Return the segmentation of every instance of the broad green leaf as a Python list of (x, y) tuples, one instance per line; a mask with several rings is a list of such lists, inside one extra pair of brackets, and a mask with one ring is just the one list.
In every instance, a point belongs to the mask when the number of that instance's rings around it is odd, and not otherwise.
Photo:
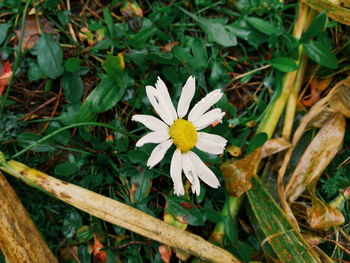
[(257, 133), (257, 134), (253, 136), (253, 137), (249, 143), (248, 150), (247, 148), (247, 153), (251, 153), (252, 152), (256, 149), (264, 145), (264, 144), (267, 140), (268, 139), (268, 135), (265, 133)]
[(35, 81), (39, 80), (39, 79), (44, 77), (44, 74), (36, 62), (32, 61), (30, 61), (29, 64), (28, 77), (29, 81)]
[(303, 34), (300, 39), (300, 42), (304, 42), (309, 40), (314, 37), (318, 36), (320, 33), (325, 31), (327, 23), (327, 15), (324, 11), (316, 16), (308, 28)]
[(58, 41), (53, 40), (51, 35), (44, 33), (39, 40), (35, 45), (31, 51), (32, 54), (37, 56), (38, 65), (44, 74), (50, 78), (54, 79), (63, 74), (64, 69), (62, 64), (63, 60), (63, 53)]
[(77, 229), (78, 230), (82, 225), (82, 219), (79, 212), (77, 210), (73, 209), (70, 210), (70, 211), (66, 213), (63, 222), (63, 228), (62, 230), (65, 237), (68, 238), (68, 239), (73, 237)]
[(283, 32), (282, 31), (276, 28), (276, 26), (262, 19), (255, 17), (246, 17), (245, 20), (251, 25), (259, 31), (265, 34), (270, 35), (279, 35)]
[(81, 263), (90, 263), (91, 261), (91, 255), (93, 254), (90, 254), (87, 248), (88, 247), (84, 245), (80, 245), (78, 248), (78, 257)]
[[(16, 139), (17, 144), (24, 148), (35, 143), (40, 139), (43, 137), (39, 135), (26, 132), (22, 132), (24, 133), (19, 134)], [(45, 142), (40, 144), (36, 146), (31, 149), (32, 151), (41, 152), (46, 152), (53, 151), (54, 149), (53, 145), (52, 147), (47, 141)]]
[(218, 223), (223, 220), (222, 216), (216, 211), (212, 209), (206, 208), (204, 208), (200, 210), (204, 217), (205, 217), (210, 221), (214, 223)]
[(126, 75), (125, 76), (124, 72), (120, 74), (115, 74), (115, 76), (119, 76), (119, 80), (109, 75), (103, 77), (101, 81), (95, 89), (89, 94), (87, 99), (91, 101), (91, 111), (97, 113), (105, 112), (113, 107), (117, 104), (124, 94), (126, 87), (125, 79)]
[(77, 170), (78, 168), (77, 163), (64, 163), (56, 165), (56, 166), (54, 170), (55, 175), (60, 176), (68, 176), (74, 174)]
[(183, 48), (179, 46), (175, 46), (173, 49), (173, 53), (175, 57), (179, 59), (182, 63), (187, 64), (187, 63), (191, 65), (194, 63), (194, 59), (192, 55), (187, 51)]
[(336, 57), (329, 48), (325, 46), (322, 42), (316, 41), (311, 41), (303, 44), (304, 48), (304, 52), (314, 61), (319, 64), (325, 67), (332, 69), (336, 69), (338, 66), (338, 62)]
[(80, 63), (81, 63), (80, 59), (76, 57), (72, 57), (65, 61), (64, 66), (66, 71), (71, 72), (76, 72), (80, 70)]
[(150, 38), (159, 30), (157, 28), (153, 26), (149, 26), (149, 27), (144, 28), (134, 35), (127, 43), (134, 48), (141, 49), (142, 49), (145, 44), (148, 40)]
[(111, 76), (115, 76), (118, 73), (124, 70), (125, 66), (124, 59), (123, 55), (121, 53), (116, 56), (113, 56), (110, 52), (107, 56), (106, 60), (102, 63), (102, 66), (107, 73), (107, 74)]
[(69, 24), (71, 17), (71, 12), (68, 10), (57, 10), (58, 17), (58, 21), (59, 20), (61, 24), (65, 26)]
[(210, 41), (213, 41), (224, 47), (228, 47), (237, 45), (237, 41), (236, 37), (232, 34), (230, 32), (226, 25), (224, 25), (212, 19), (209, 19), (197, 16), (191, 13), (190, 13), (184, 9), (180, 8), (181, 10), (196, 21), (197, 21), (202, 30), (207, 34)]
[(113, 22), (113, 19), (109, 11), (105, 9), (103, 9), (103, 13), (104, 19), (107, 25), (107, 27), (111, 37), (113, 38), (117, 35), (116, 30), (116, 28)]
[(203, 70), (207, 68), (208, 66), (208, 58), (206, 49), (204, 44), (202, 40), (198, 38), (197, 38), (193, 41), (192, 54), (193, 52), (194, 62), (193, 66), (197, 69), (201, 69)]
[(54, 8), (58, 5), (60, 1), (58, 0), (45, 0), (43, 4), (44, 8), (50, 8), (48, 9)]
[(83, 83), (79, 75), (73, 73), (67, 72), (63, 74), (62, 81), (62, 86), (64, 94), (69, 103), (78, 103), (80, 100), (83, 94)]
[(5, 38), (6, 38), (8, 29), (11, 27), (11, 24), (7, 23), (3, 23), (5, 24), (0, 24), (0, 45), (4, 42)]
[(144, 173), (140, 174), (140, 173), (136, 175), (131, 178), (130, 197), (133, 203), (141, 201), (146, 197), (147, 197), (152, 185), (152, 172), (149, 170), (145, 170)]
[(251, 181), (253, 186), (251, 190), (247, 191), (248, 199), (258, 223), (258, 225), (264, 233), (266, 242), (269, 242), (274, 251), (282, 262), (295, 263), (322, 263), (322, 262), (315, 250), (304, 238), (298, 230), (294, 229), (281, 209), (270, 194), (265, 188), (260, 181), (260, 179), (254, 176)]
[(192, 225), (199, 226), (204, 224), (203, 216), (197, 207), (192, 203), (188, 200), (181, 197), (173, 196), (168, 196), (167, 198), (166, 196), (167, 203), (166, 212), (174, 216), (180, 221), (187, 224)]
[(294, 60), (286, 57), (276, 57), (266, 62), (268, 63), (274, 68), (279, 70), (283, 72), (291, 72), (296, 70), (297, 68), (298, 70), (298, 66)]
[(235, 35), (238, 38), (240, 38), (247, 41), (250, 45), (256, 48), (262, 43), (267, 41), (268, 40), (265, 35), (256, 29), (243, 19), (237, 19), (234, 23), (227, 25), (227, 28), (231, 34)]
[(141, 163), (146, 164), (147, 160), (149, 156), (145, 151), (138, 149), (134, 150), (132, 150), (128, 152), (128, 156), (129, 160), (133, 163)]
[(75, 116), (75, 112), (69, 111), (65, 117), (67, 118), (66, 121), (71, 121), (74, 116), (75, 118), (75, 122), (88, 122), (95, 121), (97, 118), (97, 113), (96, 113), (91, 110), (92, 106), (91, 107), (92, 101), (91, 103), (91, 98), (88, 96), (84, 103), (80, 106), (78, 111)]

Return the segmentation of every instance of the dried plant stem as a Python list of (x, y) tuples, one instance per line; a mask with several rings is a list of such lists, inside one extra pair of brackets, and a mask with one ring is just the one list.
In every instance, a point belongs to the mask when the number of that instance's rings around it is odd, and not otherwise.
[(6, 262), (26, 262), (49, 263), (54, 263), (58, 262), (44, 241), (30, 217), (13, 190), (6, 180), (2, 173), (0, 171), (0, 201), (1, 205), (0, 222), (0, 248), (5, 257)]
[[(305, 69), (300, 68), (299, 70), (287, 73), (285, 77), (282, 85), (282, 89), (281, 93), (277, 99), (275, 99), (265, 115), (261, 124), (257, 132), (264, 132), (268, 134), (268, 137), (271, 137), (275, 129), (289, 97), (295, 86), (296, 81), (298, 74), (300, 75), (298, 82), (300, 83), (304, 74)], [(299, 8), (299, 12), (298, 16), (293, 32), (293, 36), (298, 39), (300, 38), (307, 25), (310, 20), (309, 15), (314, 16), (314, 12), (309, 12), (308, 6), (300, 2)], [(297, 65), (301, 66), (302, 54), (302, 49), (303, 48), (299, 47), (299, 57), (297, 61)], [(294, 103), (292, 98), (291, 105)], [(299, 74), (300, 69), (302, 70)]]
[(300, 63), (299, 68), (294, 85), (290, 94), (288, 100), (285, 113), (285, 117), (284, 124), (282, 132), (282, 137), (286, 139), (289, 139), (292, 131), (294, 120), (300, 89), (302, 85), (303, 80), (307, 64), (308, 57), (304, 54), (303, 53)]
[[(265, 132), (268, 136), (268, 138), (271, 138), (286, 104), (290, 96), (291, 92), (295, 86), (296, 78), (298, 80), (297, 83), (301, 83), (303, 74), (302, 73), (298, 79), (297, 77), (299, 72), (297, 71), (287, 73), (284, 79), (281, 92), (278, 98), (275, 99), (269, 107), (257, 132), (258, 133)], [(308, 6), (300, 2), (299, 7), (299, 11), (298, 16), (296, 22), (294, 26), (293, 35), (296, 38), (300, 38), (302, 34), (310, 20), (308, 16), (310, 10)], [(230, 197), (229, 196), (220, 215), (225, 215), (226, 211), (231, 211), (231, 215), (233, 216), (237, 215), (240, 205), (236, 204), (242, 202), (237, 200), (237, 198)], [(219, 222), (216, 226), (213, 233), (216, 237), (223, 236), (225, 232), (224, 222)], [(305, 67), (301, 62), (302, 58), (301, 59), (302, 50), (299, 49), (299, 57), (297, 63), (301, 64), (302, 68)], [(291, 100), (291, 105), (295, 104), (296, 106), (297, 97)], [(288, 113), (294, 116), (293, 112)], [(257, 168), (259, 166), (259, 162), (256, 165)], [(215, 239), (217, 243), (221, 243), (216, 239)], [(306, 58), (304, 63), (306, 66)], [(241, 197), (239, 199), (243, 198)]]
[(237, 263), (241, 262), (231, 254), (223, 249), (212, 244), (201, 237), (179, 229), (167, 224), (162, 221), (129, 206), (117, 201), (98, 194), (78, 186), (54, 178), (34, 169), (32, 169), (17, 161), (11, 160), (6, 163), (2, 162), (1, 169), (29, 184), (81, 210), (101, 219), (162, 243), (185, 251), (202, 259), (212, 262), (224, 263), (225, 262)]

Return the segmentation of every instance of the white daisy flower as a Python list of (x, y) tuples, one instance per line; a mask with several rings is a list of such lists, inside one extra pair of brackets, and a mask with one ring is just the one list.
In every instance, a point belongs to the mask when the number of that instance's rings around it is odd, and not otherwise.
[(147, 143), (154, 143), (158, 144), (152, 152), (147, 162), (147, 167), (152, 168), (161, 161), (173, 143), (177, 148), (174, 152), (171, 161), (170, 170), (170, 174), (174, 184), (174, 193), (177, 195), (184, 195), (184, 188), (182, 180), (182, 170), (191, 184), (192, 193), (200, 194), (200, 186), (199, 179), (215, 189), (221, 185), (215, 175), (201, 160), (192, 150), (195, 147), (202, 151), (213, 154), (219, 154), (223, 153), (227, 140), (220, 136), (200, 131), (216, 121), (221, 122), (225, 113), (218, 108), (209, 110), (212, 106), (220, 100), (223, 94), (221, 90), (217, 89), (209, 93), (192, 108), (188, 115), (187, 121), (184, 118), (188, 111), (192, 99), (195, 93), (195, 78), (190, 76), (183, 88), (176, 111), (173, 105), (167, 88), (164, 82), (158, 77), (155, 87), (149, 86), (146, 87), (146, 93), (153, 107), (160, 117), (161, 120), (149, 115), (134, 115), (131, 119), (143, 124), (152, 131), (147, 134), (137, 141), (136, 146), (140, 147)]

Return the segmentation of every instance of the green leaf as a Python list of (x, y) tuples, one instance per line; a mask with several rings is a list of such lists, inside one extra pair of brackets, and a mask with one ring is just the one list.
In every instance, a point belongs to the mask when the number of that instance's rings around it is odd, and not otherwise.
[(194, 59), (190, 53), (183, 48), (179, 46), (175, 46), (172, 51), (173, 51), (174, 56), (179, 59), (182, 63), (186, 64), (187, 63), (192, 65), (194, 63)]
[(265, 35), (256, 29), (244, 20), (242, 19), (238, 19), (233, 23), (227, 26), (227, 28), (231, 34), (235, 35), (238, 38), (240, 38), (247, 41), (250, 45), (256, 48), (262, 43), (267, 41), (268, 40)]
[(248, 198), (253, 211), (257, 219), (258, 225), (255, 227), (260, 227), (264, 234), (266, 242), (269, 242), (275, 252), (278, 256), (281, 262), (300, 263), (320, 263), (322, 262), (318, 255), (311, 245), (307, 242), (298, 230), (294, 229), (281, 209), (270, 194), (265, 188), (260, 181), (255, 175), (252, 179), (252, 184), (253, 186), (251, 190), (247, 191)]
[(109, 11), (105, 9), (103, 9), (103, 13), (104, 19), (107, 25), (107, 27), (111, 37), (113, 38), (117, 35), (116, 30), (115, 24), (113, 23), (113, 19)]
[(57, 12), (58, 20), (59, 20), (61, 24), (65, 26), (69, 24), (71, 18), (71, 14), (69, 10), (57, 10)]
[(304, 52), (315, 62), (325, 67), (332, 69), (336, 69), (338, 66), (338, 62), (336, 56), (334, 55), (330, 49), (321, 42), (317, 41), (311, 41), (303, 44), (304, 48)]
[[(24, 148), (35, 143), (40, 139), (43, 137), (39, 135), (26, 132), (22, 132), (24, 133), (19, 134), (16, 139), (17, 144)], [(41, 152), (46, 152), (53, 151), (54, 149), (54, 147), (53, 147), (46, 142), (47, 143), (43, 143), (36, 146), (31, 149), (32, 151)]]
[(124, 59), (122, 54), (118, 54), (117, 56), (113, 56), (110, 52), (107, 56), (106, 60), (102, 63), (102, 65), (107, 74), (112, 76), (124, 70), (125, 65), (124, 64)]
[(80, 63), (81, 63), (80, 59), (76, 57), (72, 57), (65, 61), (64, 66), (65, 70), (69, 72), (76, 72), (80, 70)]
[(104, 76), (101, 81), (95, 89), (89, 94), (87, 98), (91, 103), (91, 111), (95, 113), (99, 113), (107, 111), (113, 107), (117, 104), (124, 94), (126, 87), (126, 74), (121, 74), (115, 75), (120, 77), (118, 80), (113, 77), (109, 76)]
[(149, 156), (145, 151), (138, 149), (136, 150), (132, 150), (128, 152), (128, 156), (129, 160), (133, 163), (138, 163), (138, 164), (142, 163), (146, 164), (147, 161)]
[(228, 238), (233, 246), (235, 246), (238, 240), (238, 234), (237, 223), (235, 219), (234, 221), (230, 215), (227, 215), (223, 217), (223, 221), (225, 226), (225, 234)]
[(77, 163), (64, 163), (56, 165), (56, 166), (54, 170), (55, 175), (60, 176), (69, 176), (73, 174), (77, 171), (78, 167)]
[(30, 61), (29, 64), (28, 77), (29, 81), (36, 81), (44, 77), (44, 74), (37, 63), (33, 61)]
[(69, 239), (73, 237), (77, 229), (78, 230), (82, 225), (82, 219), (79, 212), (78, 211), (74, 209), (73, 211), (73, 209), (68, 212), (65, 215), (63, 222), (63, 228), (62, 230), (65, 237)]
[(91, 255), (88, 250), (87, 248), (88, 247), (84, 245), (80, 245), (78, 248), (78, 257), (81, 263), (90, 263), (91, 261)]
[(150, 170), (145, 170), (143, 174), (138, 174), (132, 177), (131, 180), (131, 184), (132, 184), (131, 188), (134, 191), (130, 191), (130, 194), (133, 198), (135, 202), (137, 202), (141, 201), (146, 197), (147, 197), (151, 187), (153, 174)]
[(83, 84), (82, 80), (79, 75), (67, 72), (63, 74), (62, 81), (62, 86), (64, 94), (69, 103), (79, 103), (80, 100), (83, 94)]
[(214, 223), (218, 223), (222, 221), (223, 219), (221, 215), (216, 211), (212, 209), (207, 208), (203, 208), (202, 210), (201, 208), (201, 212), (203, 215), (205, 217), (210, 221)]
[[(66, 120), (66, 122), (69, 122), (75, 119), (74, 122), (86, 122), (95, 121), (97, 118), (97, 113), (94, 112), (93, 113), (91, 103), (92, 105), (91, 98), (92, 100), (91, 96), (89, 99), (90, 94), (85, 101), (79, 108), (78, 112), (73, 111), (73, 108), (70, 108), (71, 111), (67, 112), (67, 115), (65, 116)], [(76, 116), (75, 114), (76, 112)]]
[(191, 13), (190, 13), (184, 9), (180, 8), (181, 10), (196, 21), (197, 21), (202, 30), (207, 34), (210, 41), (213, 41), (224, 47), (236, 46), (237, 45), (237, 41), (236, 37), (232, 34), (230, 32), (228, 28), (224, 25), (212, 19), (209, 19), (197, 16)]
[(142, 48), (148, 40), (150, 38), (156, 33), (158, 29), (157, 28), (153, 26), (149, 26), (149, 27), (144, 28), (137, 33), (128, 41), (128, 45), (132, 46), (133, 48), (142, 49)]
[(37, 56), (38, 65), (44, 74), (50, 78), (54, 79), (63, 74), (64, 69), (62, 64), (63, 60), (63, 53), (58, 41), (53, 40), (51, 35), (44, 33), (39, 40), (35, 45), (31, 51), (32, 54)]
[(4, 42), (5, 38), (6, 38), (8, 29), (11, 27), (11, 24), (7, 23), (3, 23), (5, 24), (0, 24), (0, 45)]
[(264, 145), (264, 144), (268, 138), (268, 135), (265, 133), (257, 133), (257, 134), (253, 136), (253, 137), (249, 143), (249, 145), (247, 151), (248, 154), (252, 152), (256, 149)]
[(304, 42), (309, 40), (314, 37), (318, 36), (320, 33), (325, 31), (327, 23), (327, 15), (324, 11), (316, 16), (308, 28), (303, 34), (300, 39), (300, 42)]
[(179, 220), (184, 223), (191, 225), (199, 226), (204, 224), (203, 216), (197, 207), (192, 203), (188, 200), (181, 197), (173, 196), (168, 196), (170, 197), (166, 197), (167, 203), (167, 205), (166, 212), (173, 215), (174, 216)]
[(202, 40), (198, 38), (197, 38), (193, 41), (192, 54), (193, 52), (194, 62), (193, 66), (197, 69), (202, 70), (203, 70), (207, 68), (208, 66), (208, 58), (206, 49), (204, 44)]
[(259, 31), (265, 34), (270, 35), (278, 35), (282, 34), (282, 31), (276, 28), (276, 26), (262, 19), (255, 17), (246, 17), (245, 20), (251, 25)]
[(276, 57), (266, 62), (268, 63), (274, 68), (283, 72), (290, 72), (294, 71), (298, 69), (298, 66), (294, 60), (287, 57)]

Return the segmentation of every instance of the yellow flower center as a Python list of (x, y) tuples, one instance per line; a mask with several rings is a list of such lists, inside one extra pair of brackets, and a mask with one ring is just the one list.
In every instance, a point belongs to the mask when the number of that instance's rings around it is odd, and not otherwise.
[(197, 141), (197, 136), (198, 138), (197, 132), (193, 124), (190, 122), (186, 120), (182, 119), (178, 119), (170, 126), (169, 131), (170, 137), (172, 138), (173, 142), (176, 146), (182, 152), (187, 152), (194, 147)]

